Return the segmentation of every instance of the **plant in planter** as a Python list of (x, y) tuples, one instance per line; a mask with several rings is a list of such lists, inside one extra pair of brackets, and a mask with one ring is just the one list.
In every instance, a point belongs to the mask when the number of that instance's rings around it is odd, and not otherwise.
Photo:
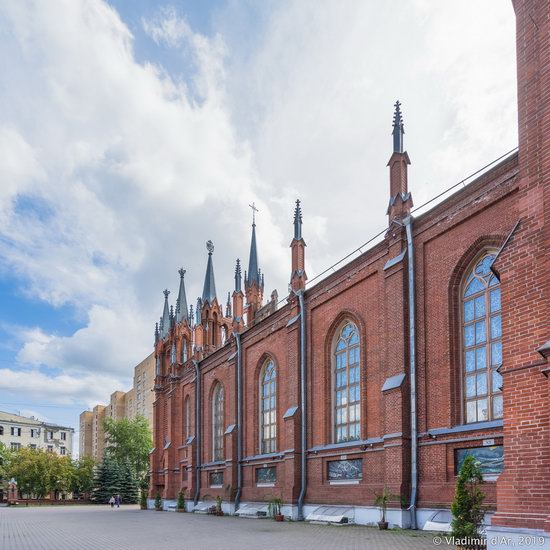
[(475, 550), (485, 548), (486, 544), (479, 542), (483, 537), (480, 533), (485, 511), (482, 505), (485, 497), (480, 487), (483, 483), (483, 479), (480, 467), (473, 456), (467, 456), (460, 469), (457, 479), (454, 499), (451, 508), (453, 518), (451, 522), (452, 534), (456, 541), (460, 541), (460, 548)]
[(147, 499), (147, 491), (142, 489), (140, 492), (140, 509), (145, 510), (147, 510), (148, 506)]
[(186, 511), (185, 506), (185, 491), (181, 490), (178, 495), (178, 497), (176, 505), (176, 511), (179, 512), (184, 512)]
[(281, 512), (281, 507), (283, 503), (282, 498), (276, 497), (270, 500), (268, 504), (269, 515), (276, 521), (280, 522), (284, 521), (284, 517)]
[(382, 493), (376, 495), (375, 502), (376, 505), (379, 506), (381, 513), (381, 519), (378, 524), (380, 530), (384, 530), (388, 529), (388, 523), (386, 519), (387, 507), (389, 501), (396, 497), (388, 489), (385, 485)]
[(162, 501), (161, 497), (160, 492), (158, 492), (156, 493), (155, 502), (155, 510), (158, 511), (162, 511), (163, 509), (162, 505)]
[(218, 516), (223, 516), (224, 514), (223, 510), (222, 509), (222, 498), (219, 494), (215, 499), (216, 504), (215, 505), (215, 514)]

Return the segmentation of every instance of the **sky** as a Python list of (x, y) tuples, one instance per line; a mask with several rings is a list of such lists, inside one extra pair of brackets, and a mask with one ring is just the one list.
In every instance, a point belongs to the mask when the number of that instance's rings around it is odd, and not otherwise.
[(274, 288), (284, 298), (288, 288), (294, 200), (302, 199), (307, 274), (311, 279), (385, 228), (389, 191), (387, 162), (391, 154), (391, 126), (394, 101), (401, 100), (405, 127), (405, 148), (410, 155), (409, 187), (418, 206), (517, 146), (514, 16), (511, 2), (499, 0), (392, 0), (385, 2), (358, 0), (176, 0), (166, 3), (156, 0), (4, 0), (0, 2), (0, 244), (0, 409), (78, 427), (78, 413), (98, 403), (107, 403), (113, 390), (129, 390), (134, 367), (153, 350), (154, 324), (162, 313), (163, 289), (168, 288), (174, 305), (179, 281), (178, 268), (185, 267), (188, 302), (195, 303), (202, 290), (207, 257), (206, 240), (213, 240), (216, 285), (220, 301), (232, 290), (236, 257), (247, 266), (251, 227), (250, 203), (256, 203), (259, 258), (268, 297)]

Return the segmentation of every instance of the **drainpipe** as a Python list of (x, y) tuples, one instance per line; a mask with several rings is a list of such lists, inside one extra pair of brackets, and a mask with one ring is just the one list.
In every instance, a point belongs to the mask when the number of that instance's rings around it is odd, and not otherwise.
[(304, 289), (295, 292), (299, 300), (300, 314), (300, 397), (301, 419), (301, 490), (298, 501), (298, 520), (303, 522), (304, 518), (303, 509), (307, 485), (307, 461), (306, 457), (307, 447), (307, 421), (306, 382), (306, 335), (304, 295)]
[(416, 367), (415, 344), (415, 297), (414, 274), (414, 254), (412, 230), (412, 218), (409, 214), (404, 220), (404, 224), (406, 232), (408, 261), (408, 288), (409, 310), (409, 355), (410, 387), (411, 427), (411, 484), (410, 505), (409, 505), (411, 528), (417, 530), (417, 524), (416, 509), (418, 473), (417, 464), (417, 413), (416, 390)]
[(196, 406), (195, 421), (196, 456), (196, 465), (195, 469), (196, 479), (196, 489), (194, 499), (194, 506), (196, 506), (199, 500), (200, 492), (200, 479), (201, 471), (200, 473), (201, 461), (201, 382), (199, 366), (199, 361), (194, 360), (193, 362), (195, 369), (196, 378), (195, 379), (195, 402)]
[(236, 332), (234, 333), (237, 349), (237, 489), (235, 497), (235, 512), (239, 509), (241, 496), (242, 484), (242, 362), (241, 341), (241, 337), (240, 333)]

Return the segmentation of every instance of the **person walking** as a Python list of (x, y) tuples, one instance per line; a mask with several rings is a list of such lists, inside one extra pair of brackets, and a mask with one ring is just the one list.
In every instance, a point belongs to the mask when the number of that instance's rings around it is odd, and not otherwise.
[(111, 508), (114, 508), (115, 502), (115, 498), (113, 494), (109, 500), (109, 503)]
[(120, 494), (117, 494), (115, 498), (115, 502), (118, 509), (119, 508), (121, 503), (121, 498)]

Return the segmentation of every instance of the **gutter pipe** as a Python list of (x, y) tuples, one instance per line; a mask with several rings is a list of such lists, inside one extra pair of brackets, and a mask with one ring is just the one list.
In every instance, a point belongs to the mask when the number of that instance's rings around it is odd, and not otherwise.
[(298, 501), (298, 521), (304, 521), (303, 509), (307, 486), (307, 459), (306, 455), (307, 449), (307, 408), (306, 385), (306, 341), (305, 308), (304, 297), (305, 289), (295, 292), (299, 300), (300, 314), (300, 397), (301, 419), (301, 489)]
[(241, 339), (240, 333), (236, 332), (234, 333), (237, 349), (237, 489), (235, 497), (235, 512), (239, 509), (240, 505), (242, 486), (242, 362)]
[(416, 378), (415, 327), (415, 296), (414, 273), (414, 252), (412, 230), (412, 224), (413, 218), (409, 215), (404, 220), (404, 226), (406, 231), (408, 262), (408, 284), (409, 316), (409, 365), (410, 387), (411, 427), (411, 484), (410, 505), (409, 505), (411, 529), (417, 529), (416, 505), (417, 497), (418, 470), (417, 461), (417, 411)]
[(195, 416), (195, 427), (196, 449), (196, 465), (195, 469), (196, 479), (196, 488), (194, 498), (194, 506), (196, 506), (199, 500), (200, 492), (200, 479), (201, 457), (201, 381), (199, 365), (199, 361), (194, 360), (193, 362), (195, 369), (196, 378), (195, 379), (195, 403), (196, 407)]

